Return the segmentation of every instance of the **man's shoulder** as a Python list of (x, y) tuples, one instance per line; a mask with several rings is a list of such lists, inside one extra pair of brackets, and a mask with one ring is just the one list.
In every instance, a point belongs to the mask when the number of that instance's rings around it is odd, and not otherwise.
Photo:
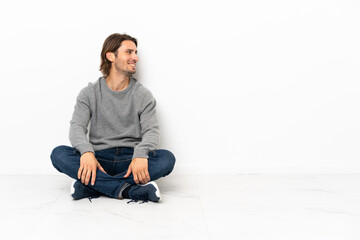
[(98, 87), (101, 79), (101, 77), (99, 78), (98, 79), (91, 82), (88, 82), (87, 86), (83, 87), (80, 92), (79, 95), (82, 96), (80, 95), (87, 96), (93, 96), (95, 92), (95, 91)]
[(133, 78), (135, 83), (134, 85), (135, 93), (136, 94), (140, 96), (145, 96), (152, 97), (152, 95), (151, 91), (137, 80), (138, 79)]
[(98, 79), (91, 82), (88, 82), (88, 84), (85, 88), (89, 90), (91, 90), (97, 88), (99, 85), (102, 77), (99, 77)]

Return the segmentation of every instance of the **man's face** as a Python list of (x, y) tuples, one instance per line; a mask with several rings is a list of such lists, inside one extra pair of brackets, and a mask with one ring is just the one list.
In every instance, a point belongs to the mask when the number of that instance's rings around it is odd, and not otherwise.
[(115, 70), (119, 73), (129, 76), (135, 73), (136, 71), (136, 64), (138, 60), (137, 51), (137, 49), (135, 43), (129, 40), (124, 40), (121, 44), (117, 51), (117, 56), (115, 56), (113, 67), (115, 67)]

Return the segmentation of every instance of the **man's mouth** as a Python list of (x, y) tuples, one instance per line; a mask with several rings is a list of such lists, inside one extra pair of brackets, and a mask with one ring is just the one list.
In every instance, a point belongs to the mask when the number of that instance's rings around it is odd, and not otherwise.
[(128, 64), (132, 67), (136, 67), (136, 63), (130, 63)]

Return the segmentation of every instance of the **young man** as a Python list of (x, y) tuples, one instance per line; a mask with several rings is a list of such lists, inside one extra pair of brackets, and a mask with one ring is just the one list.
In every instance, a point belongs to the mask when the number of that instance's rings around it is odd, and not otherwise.
[[(159, 129), (156, 114), (156, 102), (150, 91), (131, 76), (136, 72), (136, 65), (138, 61), (137, 50), (137, 39), (125, 34), (112, 34), (105, 41), (102, 49), (100, 70), (103, 76), (80, 91), (72, 117), (69, 136), (72, 147), (66, 146), (58, 146), (52, 151), (51, 156), (52, 163), (57, 170), (77, 180), (71, 186), (72, 198), (77, 199), (86, 198), (94, 198), (103, 195), (119, 199), (128, 198), (136, 201), (141, 200), (145, 201), (149, 200), (156, 202), (160, 200), (160, 191), (154, 180), (170, 174), (175, 164), (175, 157), (170, 151), (157, 149), (159, 138)], [(89, 141), (86, 135), (89, 122), (90, 122)]]

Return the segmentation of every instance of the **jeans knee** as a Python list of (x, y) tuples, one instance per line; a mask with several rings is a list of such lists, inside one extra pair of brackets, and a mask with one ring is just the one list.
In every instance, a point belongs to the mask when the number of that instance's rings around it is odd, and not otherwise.
[(172, 172), (175, 165), (176, 159), (173, 153), (167, 150), (165, 150), (167, 163), (167, 173), (166, 175), (170, 174)]
[(50, 158), (54, 167), (57, 169), (58, 169), (59, 161), (63, 160), (65, 149), (69, 147), (67, 146), (62, 145), (60, 146), (55, 147), (51, 153)]

